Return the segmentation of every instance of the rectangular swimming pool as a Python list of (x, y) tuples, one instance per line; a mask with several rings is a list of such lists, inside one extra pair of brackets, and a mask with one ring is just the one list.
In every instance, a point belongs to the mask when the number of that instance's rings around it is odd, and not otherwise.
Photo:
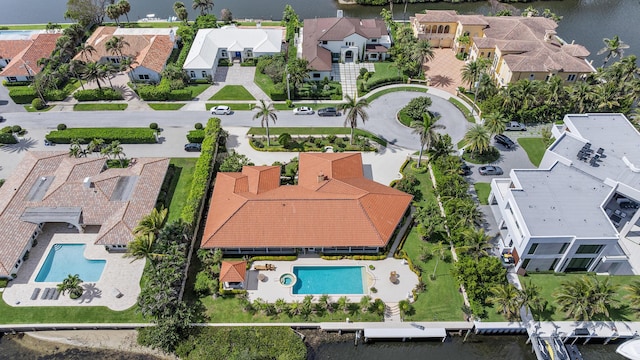
[(293, 273), (298, 278), (292, 290), (293, 294), (338, 295), (364, 294), (365, 284), (364, 286), (365, 272), (364, 267), (360, 266), (293, 266)]
[(62, 282), (69, 274), (73, 275), (77, 273), (83, 282), (95, 282), (99, 280), (106, 264), (106, 260), (89, 260), (84, 257), (85, 244), (54, 244), (51, 248), (35, 279), (35, 282)]

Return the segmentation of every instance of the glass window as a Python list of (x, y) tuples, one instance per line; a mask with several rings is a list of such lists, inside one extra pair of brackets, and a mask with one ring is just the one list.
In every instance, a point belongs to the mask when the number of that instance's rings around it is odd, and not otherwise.
[(575, 253), (580, 254), (598, 254), (601, 250), (603, 246), (604, 245), (580, 245)]
[(538, 245), (539, 244), (536, 243), (532, 244), (529, 248), (529, 249), (527, 253), (530, 254), (534, 254), (536, 249), (537, 249)]
[(206, 71), (202, 71), (201, 73), (203, 78), (206, 78), (207, 76), (207, 72)]
[(563, 254), (568, 246), (570, 244), (566, 243), (563, 243), (560, 250), (558, 254)]
[(195, 78), (196, 76), (195, 71), (190, 71), (190, 76), (191, 78)]
[(221, 57), (225, 57), (225, 59), (228, 55), (226, 50), (222, 50), (221, 53)]
[(522, 268), (526, 269), (529, 263), (530, 259), (525, 259), (522, 264)]
[(549, 271), (553, 271), (554, 270), (556, 265), (557, 265), (558, 259), (554, 259), (554, 260), (549, 269)]
[(320, 78), (320, 73), (314, 73), (313, 76), (313, 78)]
[(593, 262), (594, 258), (572, 258), (569, 262), (565, 271), (567, 272), (582, 271), (587, 271), (592, 262)]
[(372, 44), (373, 43), (376, 43), (377, 41), (377, 39), (373, 38), (375, 39), (371, 39)]

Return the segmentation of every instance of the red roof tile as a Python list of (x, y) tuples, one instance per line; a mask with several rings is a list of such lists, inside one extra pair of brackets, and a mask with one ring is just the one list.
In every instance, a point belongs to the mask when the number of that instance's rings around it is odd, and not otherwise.
[(220, 277), (220, 281), (229, 283), (236, 282), (244, 282), (246, 278), (246, 261), (222, 261), (221, 268)]
[(56, 40), (63, 34), (47, 34), (43, 33), (35, 36), (19, 53), (14, 56), (9, 64), (0, 72), (0, 76), (6, 77), (13, 76), (32, 76), (40, 72), (40, 66), (37, 65), (38, 60), (42, 58), (49, 58), (55, 48)]

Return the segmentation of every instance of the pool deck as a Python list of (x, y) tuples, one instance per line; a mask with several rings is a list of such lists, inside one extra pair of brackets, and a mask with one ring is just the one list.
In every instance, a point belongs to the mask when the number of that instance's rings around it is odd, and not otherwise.
[[(145, 264), (142, 260), (131, 262), (131, 258), (124, 258), (122, 253), (108, 253), (102, 245), (93, 245), (98, 233), (88, 233), (79, 234), (75, 228), (71, 229), (64, 225), (56, 224), (47, 224), (38, 238), (38, 245), (31, 250), (29, 258), (21, 267), (16, 278), (10, 282), (1, 296), (8, 305), (17, 307), (36, 306), (105, 306), (113, 310), (120, 311), (125, 310), (135, 305), (140, 289), (139, 284)], [(84, 255), (87, 259), (99, 259), (106, 260), (105, 267), (99, 281), (83, 283), (84, 293), (79, 299), (73, 300), (69, 298), (68, 294), (62, 295), (56, 300), (42, 298), (46, 288), (56, 288), (58, 283), (52, 282), (34, 282), (37, 274), (51, 248), (56, 244), (86, 244)], [(36, 300), (30, 300), (35, 288), (41, 289)], [(124, 296), (119, 298), (115, 297), (118, 291)], [(73, 269), (69, 269), (70, 274), (74, 274)]]
[[(365, 289), (365, 294), (359, 295), (344, 295), (352, 302), (357, 302), (365, 295), (369, 295), (373, 299), (379, 298), (386, 303), (396, 303), (401, 300), (406, 299), (408, 294), (414, 289), (418, 282), (418, 276), (410, 270), (408, 265), (397, 259), (388, 258), (376, 261), (362, 260), (325, 260), (318, 257), (301, 257), (294, 261), (256, 261), (247, 273), (247, 288), (250, 301), (260, 298), (265, 301), (272, 303), (281, 298), (288, 302), (303, 300), (306, 294), (292, 294), (292, 288), (281, 285), (279, 281), (281, 275), (288, 273), (293, 273), (293, 266), (361, 266), (365, 267), (367, 285)], [(258, 271), (254, 269), (256, 265), (264, 265), (268, 263), (276, 266), (275, 271), (262, 270)], [(389, 278), (392, 271), (396, 272), (398, 276), (398, 282), (394, 284), (390, 282)], [(334, 302), (343, 295), (337, 294), (329, 295)], [(267, 278), (263, 281), (258, 280), (258, 274), (263, 274)], [(376, 294), (370, 291), (371, 286), (377, 289)], [(369, 265), (373, 265), (376, 269), (370, 270)], [(317, 293), (316, 298), (321, 295)]]

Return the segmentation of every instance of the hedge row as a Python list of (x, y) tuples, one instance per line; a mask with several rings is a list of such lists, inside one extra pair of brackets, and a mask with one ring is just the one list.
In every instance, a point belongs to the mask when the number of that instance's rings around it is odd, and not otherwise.
[(10, 133), (6, 133), (2, 132), (4, 133), (0, 133), (0, 144), (15, 144), (18, 142), (16, 138)]
[(88, 143), (94, 139), (102, 139), (107, 143), (114, 141), (118, 141), (122, 144), (135, 144), (156, 143), (155, 131), (149, 128), (72, 128), (70, 129), (52, 131), (46, 135), (46, 139), (54, 143), (65, 144), (69, 144), (74, 139), (81, 139), (84, 144)]
[[(15, 103), (20, 104), (30, 104), (38, 95), (33, 87), (15, 87), (9, 89), (9, 95)], [(43, 93), (44, 98), (48, 101), (62, 101), (68, 96), (68, 92), (64, 90), (48, 90)]]
[(282, 255), (278, 256), (255, 256), (251, 257), (251, 262), (260, 261), (293, 261), (297, 260), (297, 255)]
[(113, 89), (109, 88), (102, 89), (94, 89), (80, 90), (76, 91), (73, 95), (76, 100), (81, 101), (89, 101), (112, 100), (123, 100), (123, 97), (121, 93)]
[(17, 81), (11, 82), (4, 80), (3, 79), (2, 85), (6, 87), (19, 86), (27, 86), (31, 85), (31, 82), (29, 81)]
[(202, 143), (205, 137), (205, 131), (206, 130), (203, 129), (199, 130), (192, 130), (187, 134), (187, 138), (188, 142), (193, 143)]
[(205, 136), (202, 142), (201, 153), (195, 166), (191, 187), (184, 206), (181, 213), (181, 218), (186, 224), (193, 225), (195, 222), (201, 200), (205, 197), (209, 182), (209, 174), (214, 164), (214, 157), (218, 136), (220, 129), (220, 118), (210, 118), (204, 130)]
[(363, 82), (364, 91), (370, 91), (374, 89), (385, 85), (402, 83), (406, 83), (407, 77), (403, 75), (401, 76), (394, 76), (386, 78), (382, 78), (364, 83)]
[(171, 90), (169, 79), (164, 78), (158, 85), (144, 85), (138, 86), (137, 93), (144, 101), (166, 101), (170, 100), (179, 101), (192, 100), (192, 91), (189, 89), (181, 89)]

